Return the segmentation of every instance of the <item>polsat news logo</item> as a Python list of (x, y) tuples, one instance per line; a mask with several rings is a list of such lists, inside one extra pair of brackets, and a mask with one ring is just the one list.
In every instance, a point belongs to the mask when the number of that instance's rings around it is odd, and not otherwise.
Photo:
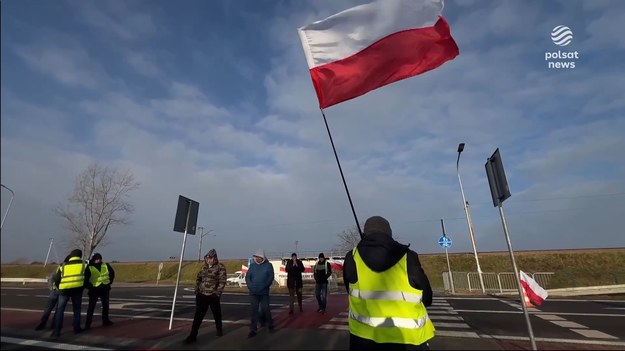
[[(576, 62), (575, 60), (579, 59), (579, 55), (578, 51), (568, 51), (559, 50), (555, 51), (549, 51), (545, 52), (545, 60), (549, 69), (571, 69), (575, 68)], [(571, 29), (564, 25), (558, 25), (551, 30), (551, 39), (554, 45), (561, 47), (565, 47), (573, 41), (573, 33)]]

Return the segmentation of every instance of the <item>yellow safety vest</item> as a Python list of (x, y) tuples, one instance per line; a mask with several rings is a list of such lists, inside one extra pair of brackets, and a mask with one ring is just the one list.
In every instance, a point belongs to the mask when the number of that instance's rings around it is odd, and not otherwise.
[(68, 289), (82, 287), (84, 286), (84, 276), (85, 264), (80, 257), (71, 257), (68, 262), (63, 263), (59, 268), (61, 275), (61, 280), (59, 286), (59, 290), (63, 290)]
[(349, 284), (349, 316), (348, 320), (350, 334), (379, 343), (391, 343), (421, 345), (434, 337), (435, 329), (428, 316), (426, 308), (422, 302), (422, 290), (413, 288), (408, 281), (407, 268), (407, 254), (402, 257), (395, 265), (383, 272), (376, 272), (367, 267), (360, 256), (358, 250), (354, 247), (353, 256), (359, 280), (354, 284)]
[(108, 267), (103, 261), (101, 264), (101, 271), (100, 271), (95, 267), (90, 265), (89, 267), (91, 272), (90, 281), (91, 284), (95, 287), (96, 287), (102, 284), (109, 284), (110, 282)]

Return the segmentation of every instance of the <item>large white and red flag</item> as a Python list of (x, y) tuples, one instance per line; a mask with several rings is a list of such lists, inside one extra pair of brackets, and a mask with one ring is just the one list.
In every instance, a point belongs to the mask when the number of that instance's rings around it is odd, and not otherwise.
[(443, 8), (443, 0), (379, 0), (374, 2), (354, 7), (298, 29), (299, 34), (321, 109), (359, 96), (385, 85), (432, 70), (453, 59), (459, 54), (459, 49), (451, 35), (448, 23), (441, 15)]
[(519, 271), (520, 275), (521, 284), (527, 295), (530, 301), (533, 305), (540, 306), (544, 300), (548, 297), (548, 292), (539, 285), (536, 281), (523, 271)]

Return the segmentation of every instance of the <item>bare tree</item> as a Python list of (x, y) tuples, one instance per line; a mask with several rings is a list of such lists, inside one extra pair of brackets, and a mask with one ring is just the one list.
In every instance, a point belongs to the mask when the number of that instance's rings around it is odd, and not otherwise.
[(90, 165), (77, 177), (74, 191), (68, 199), (68, 203), (64, 205), (60, 204), (55, 208), (56, 212), (65, 220), (65, 224), (71, 233), (73, 244), (82, 248), (86, 258), (90, 257), (95, 248), (102, 242), (111, 226), (119, 224), (129, 224), (129, 214), (134, 213), (134, 206), (128, 201), (129, 193), (139, 187), (139, 183), (135, 181), (134, 175), (128, 170), (120, 170), (95, 163)]
[(339, 243), (336, 248), (342, 252), (346, 252), (352, 249), (359, 243), (361, 239), (360, 234), (356, 225), (344, 230), (337, 235), (339, 239)]

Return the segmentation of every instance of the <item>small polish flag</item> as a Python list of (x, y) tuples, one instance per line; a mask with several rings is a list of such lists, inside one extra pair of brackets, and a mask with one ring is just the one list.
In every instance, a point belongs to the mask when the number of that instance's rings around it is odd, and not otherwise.
[(325, 108), (362, 95), (377, 88), (432, 70), (453, 59), (459, 54), (459, 49), (451, 35), (448, 23), (441, 15), (443, 8), (443, 0), (378, 0), (371, 3), (353, 7), (298, 29), (299, 36), (303, 47), (320, 108)]
[(520, 274), (521, 284), (525, 291), (531, 303), (536, 306), (540, 306), (544, 300), (548, 297), (548, 292), (540, 286), (539, 286), (537, 282), (523, 271), (519, 271)]

